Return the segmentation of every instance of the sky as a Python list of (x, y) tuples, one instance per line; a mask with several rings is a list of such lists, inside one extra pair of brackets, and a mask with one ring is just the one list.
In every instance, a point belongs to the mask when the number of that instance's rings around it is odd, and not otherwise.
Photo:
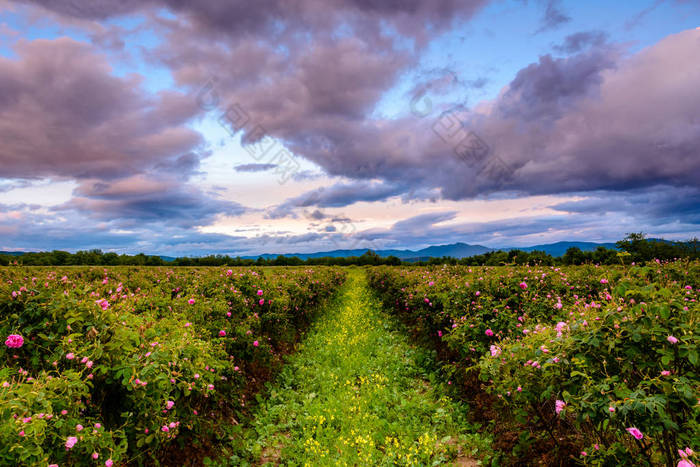
[(562, 241), (617, 241), (632, 231), (679, 241), (700, 235), (700, 3), (690, 0), (579, 1), (555, 0), (262, 0), (256, 1), (184, 0), (0, 0), (0, 251), (98, 250), (180, 256), (309, 252), (356, 248), (411, 248), (461, 242), (497, 248), (525, 246)]

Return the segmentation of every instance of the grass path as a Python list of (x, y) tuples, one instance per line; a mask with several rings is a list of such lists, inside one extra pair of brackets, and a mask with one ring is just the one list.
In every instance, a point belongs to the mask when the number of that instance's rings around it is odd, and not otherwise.
[(411, 345), (392, 320), (381, 313), (380, 305), (368, 289), (363, 271), (355, 268), (337, 298), (318, 320), (269, 390), (269, 397), (257, 406), (252, 427), (244, 432), (237, 454), (230, 459), (237, 464), (306, 466), (342, 465), (478, 465), (470, 458), (478, 451), (487, 450), (488, 442), (476, 434), (465, 418), (465, 407), (446, 396), (427, 368), (433, 367), (432, 356), (427, 351)]

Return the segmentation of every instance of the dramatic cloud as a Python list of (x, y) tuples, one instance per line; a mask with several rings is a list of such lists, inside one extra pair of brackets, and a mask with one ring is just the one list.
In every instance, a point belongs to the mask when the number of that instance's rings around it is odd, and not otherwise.
[(66, 37), (54, 40), (21, 41), (16, 45), (17, 59), (0, 58), (0, 141), (0, 177), (16, 178), (63, 177), (79, 179), (93, 177), (109, 179), (143, 173), (155, 169), (177, 173), (190, 172), (199, 164), (194, 153), (202, 143), (201, 135), (184, 125), (199, 111), (190, 97), (170, 90), (153, 97), (140, 92), (140, 78), (134, 75), (124, 78), (113, 77), (110, 65), (89, 46)]
[(57, 209), (61, 210), (70, 209), (84, 212), (87, 216), (103, 220), (114, 221), (122, 227), (130, 228), (138, 224), (157, 222), (167, 222), (177, 226), (190, 227), (208, 225), (219, 214), (234, 216), (242, 214), (246, 210), (236, 203), (219, 200), (205, 194), (197, 188), (173, 178), (167, 179), (150, 179), (140, 176), (136, 176), (108, 183), (97, 181), (85, 181), (75, 190), (73, 200)]
[[(523, 15), (525, 36), (545, 32), (554, 54), (532, 57), (528, 66), (475, 62), (471, 45), (458, 55), (435, 58), (463, 33), (478, 42), (479, 29), (467, 25), (491, 0), (380, 1), (358, 0), (285, 0), (237, 1), (129, 0), (123, 1), (17, 0), (9, 24), (0, 23), (0, 36), (11, 38), (0, 59), (0, 190), (10, 201), (0, 210), (0, 232), (18, 245), (51, 237), (51, 245), (135, 245), (153, 251), (243, 252), (268, 246), (278, 251), (297, 245), (320, 249), (347, 240), (393, 244), (408, 239), (423, 244), (465, 240), (465, 236), (493, 244), (508, 234), (524, 241), (541, 236), (610, 234), (637, 223), (676, 235), (697, 227), (700, 131), (700, 30), (686, 30), (633, 53), (583, 17), (576, 20), (582, 31), (567, 35), (562, 26), (572, 21), (561, 0), (532, 1), (541, 16)], [(373, 203), (456, 201), (498, 197), (515, 198), (541, 194), (574, 194), (582, 200), (552, 205), (549, 216), (482, 223), (459, 223), (458, 211), (438, 206), (409, 219), (392, 218), (392, 227), (354, 231), (362, 209)], [(284, 161), (263, 156), (273, 144), (307, 160), (281, 186), (263, 182), (266, 204), (254, 212), (231, 199), (250, 194), (236, 189), (257, 172), (284, 170)], [(23, 184), (58, 180), (76, 187), (70, 200), (39, 209), (31, 202), (13, 205)], [(230, 236), (200, 232), (219, 228), (218, 221), (242, 215), (254, 225), (232, 226)], [(221, 140), (221, 128), (211, 128), (214, 119), (237, 136), (211, 149), (212, 139)], [(669, 5), (647, 1), (636, 22)], [(474, 88), (491, 99), (474, 105), (466, 98)], [(218, 156), (234, 148), (229, 162), (201, 161), (211, 154)], [(239, 137), (252, 159), (237, 159)], [(600, 220), (603, 212), (616, 218), (614, 229)], [(451, 71), (458, 69), (476, 70), (464, 78)], [(354, 220), (337, 212), (347, 205)], [(70, 225), (87, 227), (83, 238)], [(229, 174), (212, 173), (222, 166)], [(266, 223), (280, 226), (273, 233)]]
[[(291, 146), (325, 168), (328, 173), (357, 179), (370, 178), (404, 186), (442, 189), (443, 198), (463, 199), (504, 190), (524, 194), (545, 194), (602, 190), (622, 191), (662, 184), (679, 187), (695, 185), (700, 174), (700, 161), (695, 150), (700, 144), (700, 121), (696, 110), (700, 102), (695, 83), (700, 82), (700, 30), (690, 30), (668, 37), (657, 44), (628, 57), (613, 47), (596, 48), (565, 58), (541, 57), (539, 61), (521, 70), (496, 100), (482, 104), (471, 110), (459, 109), (446, 113), (415, 116), (383, 121), (366, 120), (361, 127), (336, 126), (326, 121), (326, 133)], [(420, 110), (426, 103), (418, 102)]]
[(539, 62), (521, 71), (497, 101), (473, 115), (469, 121), (486, 141), (498, 141), (497, 153), (506, 162), (517, 169), (510, 188), (532, 193), (547, 193), (605, 189), (624, 190), (663, 184), (674, 186), (695, 186), (700, 175), (700, 162), (695, 149), (700, 143), (700, 121), (696, 110), (700, 104), (700, 94), (694, 90), (700, 78), (700, 30), (690, 30), (671, 36), (633, 56), (619, 57), (613, 49), (598, 49), (563, 59), (541, 58)]

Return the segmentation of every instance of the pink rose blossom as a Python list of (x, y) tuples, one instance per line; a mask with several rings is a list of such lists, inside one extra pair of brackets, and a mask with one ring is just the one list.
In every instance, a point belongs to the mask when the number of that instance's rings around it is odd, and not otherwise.
[(10, 334), (7, 338), (5, 342), (5, 345), (9, 348), (20, 348), (23, 346), (24, 340), (22, 336), (17, 334)]
[(70, 352), (72, 353), (67, 353), (66, 355), (66, 359), (71, 360), (73, 360), (75, 357), (74, 353)]
[(69, 436), (66, 441), (65, 444), (66, 449), (68, 450), (70, 449), (77, 443), (78, 439), (78, 438), (73, 436)]
[(487, 329), (485, 332), (486, 335), (490, 337), (494, 335), (493, 331), (491, 329)]
[(254, 346), (257, 347), (259, 346), (259, 343), (256, 339), (253, 343)]
[(109, 459), (105, 461), (105, 466), (107, 467), (111, 467), (113, 466), (113, 462), (112, 459)]
[(643, 436), (642, 432), (638, 429), (634, 427), (628, 427), (630, 428), (626, 428), (626, 431), (632, 435), (635, 439), (640, 440), (644, 437)]
[(191, 297), (188, 301), (189, 304), (192, 305), (195, 303), (195, 300), (192, 298)]
[(257, 293), (258, 296), (262, 296), (263, 294), (263, 290), (258, 290)]
[(224, 330), (220, 330), (219, 332), (219, 336), (223, 337), (226, 336), (226, 331)]
[(174, 402), (169, 400), (169, 401), (166, 402), (166, 409), (168, 410), (172, 409), (172, 408), (175, 404)]
[(679, 340), (675, 337), (671, 335), (670, 334), (667, 338), (667, 341), (672, 344), (676, 344), (678, 341)]

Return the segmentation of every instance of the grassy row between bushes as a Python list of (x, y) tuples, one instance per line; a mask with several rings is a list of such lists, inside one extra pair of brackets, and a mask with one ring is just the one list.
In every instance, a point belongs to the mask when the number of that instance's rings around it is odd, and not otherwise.
[(370, 285), (380, 294), (387, 309), (401, 317), (420, 336), (439, 348), (448, 376), (480, 412), (482, 418), (492, 420), (491, 427), (507, 456), (505, 463), (573, 463), (589, 465), (672, 465), (692, 460), (700, 447), (700, 385), (698, 347), (700, 340), (700, 309), (697, 302), (700, 277), (700, 262), (679, 261), (630, 267), (487, 267), (371, 268), (368, 273)]
[(268, 268), (262, 269), (117, 267), (113, 268), (32, 268), (13, 267), (0, 269), (0, 335), (7, 339), (0, 351), (0, 465), (129, 465), (176, 462), (208, 454), (226, 423), (237, 423), (247, 410), (247, 398), (281, 365), (279, 356), (288, 350), (322, 304), (338, 290), (346, 275), (340, 268)]
[(466, 420), (466, 406), (446, 395), (447, 384), (440, 384), (433, 371), (435, 366), (434, 351), (413, 345), (393, 320), (382, 313), (380, 303), (367, 287), (363, 270), (353, 269), (338, 298), (313, 325), (308, 335), (267, 391), (269, 396), (257, 408), (252, 418), (253, 424), (238, 441), (234, 454), (221, 465), (361, 466), (477, 465), (474, 458), (489, 456), (489, 437), (475, 433), (475, 427)]

